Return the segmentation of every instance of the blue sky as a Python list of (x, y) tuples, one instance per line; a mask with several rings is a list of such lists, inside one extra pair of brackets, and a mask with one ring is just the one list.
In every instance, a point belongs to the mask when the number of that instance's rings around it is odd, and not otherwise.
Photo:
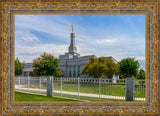
[(77, 50), (81, 55), (81, 56), (94, 54), (98, 57), (103, 56), (112, 56), (119, 61), (123, 58), (128, 57), (135, 57), (143, 66), (144, 69), (145, 51), (145, 15), (16, 15), (15, 18), (15, 57), (18, 57), (21, 61), (30, 62), (35, 58), (39, 56), (41, 53), (46, 52), (50, 53), (57, 57), (62, 54), (68, 52), (68, 48), (70, 41), (70, 34), (72, 30), (71, 25), (72, 23), (74, 26), (74, 31), (76, 38), (76, 42)]

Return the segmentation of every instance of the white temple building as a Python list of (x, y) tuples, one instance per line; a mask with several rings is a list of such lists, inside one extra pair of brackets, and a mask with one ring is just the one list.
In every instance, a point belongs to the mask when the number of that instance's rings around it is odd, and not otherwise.
[[(73, 33), (73, 24), (72, 27), (72, 33), (70, 35), (70, 46), (68, 48), (68, 52), (63, 55), (59, 55), (60, 65), (59, 63), (60, 68), (64, 73), (65, 77), (88, 77), (84, 75), (82, 75), (80, 74), (86, 64), (87, 63), (89, 62), (89, 58), (91, 57), (95, 57), (96, 59), (96, 56), (94, 55), (81, 56), (79, 55), (81, 54), (77, 53), (77, 48), (75, 44), (75, 33)], [(110, 58), (116, 63), (118, 62), (112, 57), (107, 57), (105, 58)]]

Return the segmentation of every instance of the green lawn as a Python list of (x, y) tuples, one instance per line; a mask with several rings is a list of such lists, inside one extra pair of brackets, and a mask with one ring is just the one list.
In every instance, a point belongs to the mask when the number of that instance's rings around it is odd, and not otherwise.
[[(24, 90), (25, 91), (17, 92), (16, 90), (15, 95), (15, 101), (79, 101), (77, 100), (72, 100), (77, 98), (78, 100), (77, 96), (73, 95), (69, 95), (63, 94), (62, 96), (66, 98), (70, 98), (69, 99), (59, 98), (60, 97), (60, 93), (56, 93), (53, 95), (56, 95), (56, 97), (52, 97), (42, 96), (46, 94), (47, 93), (43, 94), (42, 92), (42, 95), (34, 95), (37, 93), (32, 93), (36, 91), (32, 91), (31, 90), (32, 94), (24, 93), (22, 92), (28, 92)], [(90, 101), (99, 101), (99, 98), (93, 97), (88, 97), (80, 96), (80, 100), (83, 101), (87, 101), (85, 100)], [(125, 100), (109, 99), (101, 98), (101, 101), (125, 101)]]
[[(125, 90), (122, 88), (125, 88), (125, 85), (112, 85), (102, 84), (101, 87), (100, 91), (102, 95), (106, 95), (119, 96), (125, 96)], [(81, 84), (80, 87), (80, 92), (83, 93), (88, 93), (99, 94), (99, 85), (97, 84)], [(65, 84), (63, 82), (62, 86), (62, 90), (64, 91), (67, 91), (78, 92), (78, 88), (77, 84)], [(135, 93), (135, 97), (140, 98), (144, 98), (145, 96), (145, 90), (136, 90)], [(60, 90), (60, 83), (54, 83), (54, 90)]]
[(15, 92), (15, 101), (77, 101), (79, 100), (68, 99), (53, 97), (51, 97), (39, 95), (32, 94), (17, 92)]

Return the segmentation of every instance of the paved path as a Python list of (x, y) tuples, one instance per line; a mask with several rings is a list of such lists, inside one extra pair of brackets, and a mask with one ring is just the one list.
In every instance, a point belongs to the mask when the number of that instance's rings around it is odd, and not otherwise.
[[(100, 95), (99, 97), (99, 94), (95, 94), (85, 93), (79, 93), (79, 96), (88, 97), (93, 97), (100, 98), (98, 97), (102, 98), (111, 99), (116, 99), (125, 100), (125, 97), (118, 96), (104, 95)], [(78, 92), (63, 91), (62, 90), (62, 94), (74, 95), (78, 95)], [(40, 89), (33, 88), (29, 88), (29, 90), (34, 91), (40, 91)], [(146, 99), (144, 98), (135, 98), (135, 100), (143, 101)], [(61, 93), (61, 91), (54, 90), (54, 93)], [(28, 90), (28, 88), (20, 88), (20, 90)], [(41, 92), (46, 92), (46, 90), (45, 89), (41, 89)], [(18, 90), (18, 87), (16, 87), (14, 88)]]

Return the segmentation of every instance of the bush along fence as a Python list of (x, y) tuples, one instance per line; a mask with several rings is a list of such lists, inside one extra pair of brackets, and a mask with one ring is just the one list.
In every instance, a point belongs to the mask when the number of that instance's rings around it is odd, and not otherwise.
[(138, 101), (144, 101), (145, 99), (145, 80), (135, 80), (134, 78), (118, 79), (111, 79), (91, 78), (69, 78), (63, 77), (58, 78), (54, 77), (15, 77), (15, 90), (18, 91), (39, 94), (50, 96), (63, 97), (88, 101)]

